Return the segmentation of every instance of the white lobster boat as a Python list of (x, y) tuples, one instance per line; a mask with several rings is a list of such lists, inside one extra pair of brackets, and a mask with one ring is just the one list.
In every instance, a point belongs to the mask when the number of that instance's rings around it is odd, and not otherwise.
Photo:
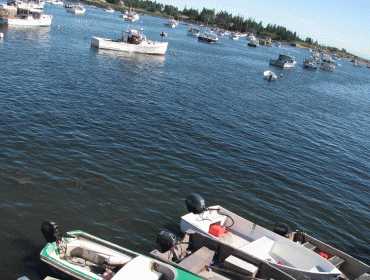
[(134, 29), (130, 29), (125, 31), (121, 39), (115, 40), (97, 37), (93, 36), (91, 39), (91, 45), (99, 49), (104, 49), (120, 51), (129, 52), (133, 52), (146, 54), (159, 55), (164, 55), (166, 51), (168, 46), (168, 42), (162, 42), (147, 40), (146, 36)]
[(43, 11), (31, 13), (30, 11), (26, 11), (23, 13), (19, 14), (19, 18), (6, 18), (2, 20), (9, 26), (32, 26), (39, 27), (50, 26), (52, 21), (52, 15), (46, 15), (41, 12)]
[(66, 11), (71, 13), (78, 14), (84, 14), (86, 10), (84, 6), (80, 5), (72, 5), (67, 8), (66, 7)]
[(285, 237), (257, 225), (235, 214), (220, 206), (216, 206), (205, 208), (205, 202), (198, 194), (191, 194), (186, 201), (189, 213), (181, 217), (180, 228), (184, 234), (187, 230), (192, 230), (206, 234), (208, 236), (230, 245), (240, 251), (253, 256), (261, 260), (267, 261), (274, 266), (298, 279), (333, 280), (337, 279), (342, 274), (333, 264), (320, 255), (297, 243), (293, 242)]

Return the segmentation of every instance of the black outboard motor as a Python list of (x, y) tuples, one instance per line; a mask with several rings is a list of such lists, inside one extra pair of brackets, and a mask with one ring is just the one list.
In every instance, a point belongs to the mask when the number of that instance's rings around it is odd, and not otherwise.
[(55, 242), (60, 236), (58, 226), (55, 222), (48, 220), (46, 221), (44, 221), (41, 228), (41, 231), (44, 237), (48, 243)]
[(189, 213), (199, 214), (204, 212), (206, 209), (205, 205), (205, 201), (200, 195), (193, 193), (191, 193), (187, 198), (185, 202)]
[(161, 247), (161, 252), (163, 253), (168, 251), (173, 248), (176, 244), (177, 242), (176, 237), (173, 233), (165, 231), (162, 231), (158, 234), (156, 243)]
[(292, 232), (290, 228), (287, 224), (283, 223), (276, 223), (275, 227), (274, 228), (273, 232), (284, 237), (289, 238), (292, 236)]

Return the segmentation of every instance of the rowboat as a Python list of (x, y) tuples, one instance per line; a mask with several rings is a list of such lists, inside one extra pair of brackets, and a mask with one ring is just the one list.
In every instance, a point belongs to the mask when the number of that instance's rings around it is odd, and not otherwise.
[(270, 70), (268, 70), (264, 72), (264, 79), (268, 80), (269, 81), (276, 81), (277, 79), (277, 75), (273, 72)]
[(71, 276), (77, 279), (86, 280), (100, 280), (104, 279), (121, 280), (135, 280), (139, 279), (156, 280), (199, 280), (200, 278), (189, 273), (161, 262), (134, 252), (99, 238), (79, 230), (68, 232), (64, 235), (59, 234), (59, 230), (57, 224), (51, 221), (45, 221), (42, 225), (41, 231), (48, 243), (43, 249), (40, 254), (41, 260), (58, 271)]
[(181, 231), (185, 233), (188, 229), (203, 233), (208, 236), (230, 245), (239, 251), (255, 257), (264, 261), (268, 261), (271, 265), (280, 269), (297, 279), (333, 280), (338, 278), (341, 273), (337, 267), (331, 262), (315, 252), (276, 233), (255, 224), (235, 214), (220, 206), (205, 207), (205, 203), (203, 198), (196, 194), (192, 194), (186, 199), (186, 203), (189, 213), (181, 217), (180, 226)]
[(152, 257), (205, 279), (214, 280), (219, 280), (238, 279), (238, 280), (263, 279), (295, 280), (296, 279), (276, 267), (251, 255), (246, 254), (240, 251), (236, 250), (231, 246), (220, 241), (209, 237), (201, 233), (190, 230), (185, 233), (184, 238), (180, 241), (172, 234), (168, 232), (160, 232), (156, 241), (160, 246), (160, 250), (153, 250), (150, 254)]

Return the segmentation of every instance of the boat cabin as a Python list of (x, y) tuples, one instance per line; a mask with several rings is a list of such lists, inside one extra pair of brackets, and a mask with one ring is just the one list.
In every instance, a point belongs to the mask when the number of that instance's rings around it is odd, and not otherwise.
[(139, 44), (144, 41), (148, 41), (147, 40), (145, 35), (141, 33), (136, 30), (132, 29), (129, 30), (125, 31), (124, 30), (123, 39), (122, 37), (123, 42), (125, 42), (131, 44)]

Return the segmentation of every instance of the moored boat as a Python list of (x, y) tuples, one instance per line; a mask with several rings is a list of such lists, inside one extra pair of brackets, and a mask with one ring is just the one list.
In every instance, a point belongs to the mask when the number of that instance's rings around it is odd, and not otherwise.
[(230, 39), (234, 40), (238, 40), (239, 39), (239, 35), (235, 32), (232, 32), (230, 35)]
[(187, 35), (194, 36), (198, 37), (200, 34), (200, 30), (196, 28), (194, 28), (192, 24), (191, 26), (190, 24), (189, 29), (187, 32)]
[(172, 234), (168, 232), (160, 232), (158, 236), (157, 241), (161, 248), (160, 250), (153, 250), (150, 254), (152, 257), (176, 267), (180, 268), (190, 273), (193, 273), (204, 279), (215, 280), (233, 280), (268, 279), (291, 280), (295, 279), (278, 268), (273, 266), (266, 262), (252, 256), (236, 250), (229, 245), (209, 237), (201, 233), (190, 230), (185, 233), (184, 238), (180, 241)]
[(173, 19), (169, 19), (168, 22), (167, 22), (163, 25), (171, 28), (173, 28), (177, 27), (177, 22)]
[(66, 7), (66, 11), (71, 13), (78, 14), (84, 14), (86, 10), (84, 6), (80, 5), (72, 5), (67, 8)]
[(276, 60), (274, 60), (270, 59), (269, 65), (270, 65), (282, 68), (294, 68), (296, 63), (296, 61), (294, 57), (289, 55), (280, 54), (278, 59)]
[(214, 239), (217, 239), (224, 243), (229, 244), (237, 250), (253, 256), (261, 260), (269, 262), (272, 266), (276, 267), (294, 277), (300, 279), (333, 280), (338, 278), (341, 273), (332, 263), (309, 249), (282, 236), (276, 233), (259, 226), (239, 216), (218, 205), (206, 208), (205, 203), (203, 198), (196, 194), (192, 194), (186, 199), (186, 203), (189, 213), (181, 217), (180, 226), (181, 231), (193, 230), (204, 234)]
[(211, 43), (211, 44), (215, 43), (219, 40), (218, 36), (211, 31), (206, 30), (204, 33), (198, 36), (198, 41), (201, 42)]
[(107, 12), (114, 13), (114, 9), (112, 7), (108, 7), (104, 10)]
[(134, 52), (146, 54), (160, 55), (164, 55), (167, 49), (168, 42), (162, 42), (147, 40), (146, 36), (138, 31), (133, 29), (128, 30), (123, 32), (121, 39), (115, 40), (97, 37), (93, 36), (91, 39), (91, 45), (97, 48), (102, 49), (114, 50), (119, 51), (130, 52)]
[(255, 47), (255, 48), (259, 47), (259, 41), (256, 39), (250, 39), (249, 43), (248, 41), (248, 46)]
[(157, 280), (161, 279), (172, 280), (195, 280), (199, 278), (189, 273), (156, 260), (137, 253), (79, 230), (68, 232), (64, 235), (59, 234), (58, 226), (53, 221), (45, 221), (42, 225), (41, 230), (48, 243), (43, 249), (40, 254), (40, 260), (52, 267), (59, 272), (69, 275), (77, 279), (86, 280), (100, 280), (104, 279), (121, 280), (132, 280), (140, 279)]
[(311, 58), (309, 59), (304, 59), (303, 62), (303, 68), (311, 70), (316, 70), (317, 68), (317, 64), (315, 60)]
[(334, 72), (335, 66), (336, 68), (336, 63), (329, 57), (323, 57), (320, 68), (321, 69), (332, 72)]
[(16, 18), (6, 18), (2, 20), (9, 26), (28, 26), (43, 27), (50, 26), (52, 21), (53, 16), (51, 15), (45, 15), (41, 10), (36, 12), (31, 12), (27, 10), (23, 11), (25, 12), (20, 13), (18, 17)]

